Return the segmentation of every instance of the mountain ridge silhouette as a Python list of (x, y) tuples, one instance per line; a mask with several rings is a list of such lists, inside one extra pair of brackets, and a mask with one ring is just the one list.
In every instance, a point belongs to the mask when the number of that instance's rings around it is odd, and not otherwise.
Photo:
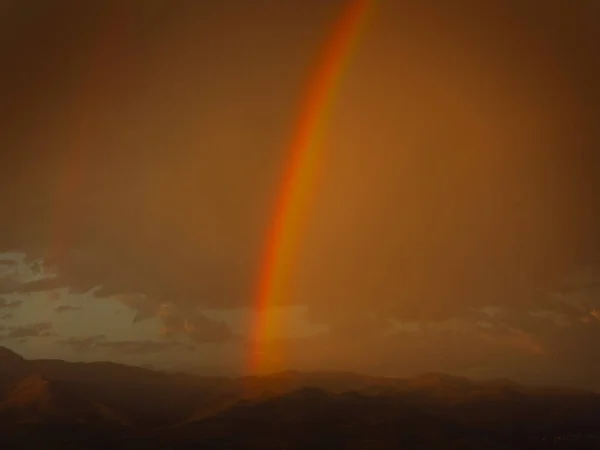
[(315, 448), (479, 448), (502, 449), (571, 448), (567, 447), (548, 447), (549, 441), (567, 433), (579, 433), (585, 448), (600, 444), (600, 407), (600, 394), (573, 389), (526, 386), (507, 380), (483, 382), (441, 373), (428, 373), (410, 378), (375, 377), (347, 372), (309, 372), (287, 371), (259, 377), (210, 377), (169, 373), (112, 363), (83, 363), (58, 360), (28, 360), (9, 350), (0, 347), (0, 447), (19, 448), (194, 448)]

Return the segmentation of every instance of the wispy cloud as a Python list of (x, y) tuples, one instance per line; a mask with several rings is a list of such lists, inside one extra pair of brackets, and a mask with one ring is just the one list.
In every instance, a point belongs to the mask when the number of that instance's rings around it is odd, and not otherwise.
[(23, 300), (13, 300), (11, 301), (5, 298), (1, 297), (0, 298), (0, 309), (5, 309), (12, 310), (18, 308), (23, 304)]
[(152, 298), (144, 295), (116, 295), (115, 299), (127, 306), (135, 312), (132, 323), (136, 324), (154, 318), (161, 320), (163, 324), (161, 331), (162, 336), (171, 338), (179, 336), (188, 338), (197, 343), (219, 343), (232, 340), (236, 338), (225, 321), (214, 320), (201, 313), (197, 308), (172, 302), (159, 302)]
[(97, 336), (80, 337), (82, 338), (71, 337), (67, 339), (57, 341), (58, 345), (67, 346), (78, 352), (86, 351), (90, 351), (98, 349), (107, 349), (122, 354), (142, 354), (155, 353), (170, 350), (186, 350), (190, 351), (195, 350), (196, 346), (189, 344), (176, 341), (137, 340), (108, 340), (105, 335), (95, 335)]
[(52, 331), (53, 325), (49, 322), (41, 322), (32, 324), (4, 327), (8, 332), (1, 336), (4, 339), (14, 339), (34, 337), (49, 337), (57, 335)]
[(106, 335), (93, 335), (95, 336), (79, 337), (70, 337), (66, 339), (56, 341), (58, 345), (69, 347), (77, 351), (82, 351), (93, 350), (98, 344), (98, 343), (106, 341)]
[(31, 261), (27, 260), (27, 255), (23, 253), (5, 253), (0, 255), (0, 293), (22, 293), (42, 291), (57, 287), (57, 273), (53, 268), (47, 265), (43, 259), (38, 259)]
[(178, 342), (145, 340), (143, 341), (109, 341), (100, 343), (100, 346), (111, 349), (124, 354), (140, 354), (161, 352), (161, 351), (177, 349), (186, 350), (196, 350), (194, 345)]
[(228, 325), (224, 322), (211, 319), (193, 308), (183, 309), (172, 303), (164, 303), (157, 312), (157, 316), (163, 321), (163, 327), (161, 331), (164, 337), (186, 336), (195, 342), (200, 343), (216, 343), (229, 341), (235, 338)]
[(55, 313), (60, 313), (73, 312), (82, 310), (82, 306), (66, 305), (59, 305), (54, 308)]

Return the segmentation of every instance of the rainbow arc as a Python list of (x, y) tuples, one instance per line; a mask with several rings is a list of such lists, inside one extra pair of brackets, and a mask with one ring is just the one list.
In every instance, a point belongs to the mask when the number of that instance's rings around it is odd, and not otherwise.
[(332, 32), (323, 49), (320, 59), (303, 95), (300, 112), (289, 148), (289, 162), (283, 178), (274, 211), (271, 227), (268, 231), (260, 276), (255, 298), (252, 328), (252, 347), (250, 351), (249, 372), (255, 374), (273, 372), (283, 367), (284, 352), (279, 339), (282, 323), (277, 316), (277, 308), (284, 303), (287, 286), (304, 222), (307, 215), (316, 186), (316, 181), (322, 165), (323, 157), (322, 137), (329, 113), (345, 69), (356, 46), (374, 0), (350, 0), (333, 27)]

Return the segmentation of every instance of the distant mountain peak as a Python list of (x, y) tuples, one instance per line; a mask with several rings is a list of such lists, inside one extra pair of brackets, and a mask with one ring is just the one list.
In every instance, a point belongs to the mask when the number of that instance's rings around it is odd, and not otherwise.
[(306, 386), (291, 392), (287, 395), (290, 397), (299, 399), (314, 400), (318, 400), (330, 398), (330, 394), (326, 390), (315, 387)]
[(25, 361), (25, 360), (22, 356), (6, 347), (0, 345), (0, 367), (8, 367), (13, 364), (19, 364)]
[(468, 378), (465, 377), (452, 375), (438, 372), (431, 372), (427, 373), (424, 373), (413, 378), (412, 381), (413, 384), (438, 385), (472, 386), (474, 382)]

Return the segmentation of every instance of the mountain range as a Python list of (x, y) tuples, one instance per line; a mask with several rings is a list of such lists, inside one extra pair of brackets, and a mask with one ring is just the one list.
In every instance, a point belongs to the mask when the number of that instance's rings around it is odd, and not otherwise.
[(169, 373), (106, 362), (84, 363), (55, 360), (27, 360), (6, 348), (0, 346), (0, 449), (106, 449), (110, 448), (183, 449), (319, 449), (495, 449), (600, 448), (600, 394), (573, 389), (525, 386), (508, 380), (481, 382), (439, 373), (431, 373), (411, 378), (374, 377), (351, 373), (307, 373), (290, 371), (261, 377), (228, 378)]

